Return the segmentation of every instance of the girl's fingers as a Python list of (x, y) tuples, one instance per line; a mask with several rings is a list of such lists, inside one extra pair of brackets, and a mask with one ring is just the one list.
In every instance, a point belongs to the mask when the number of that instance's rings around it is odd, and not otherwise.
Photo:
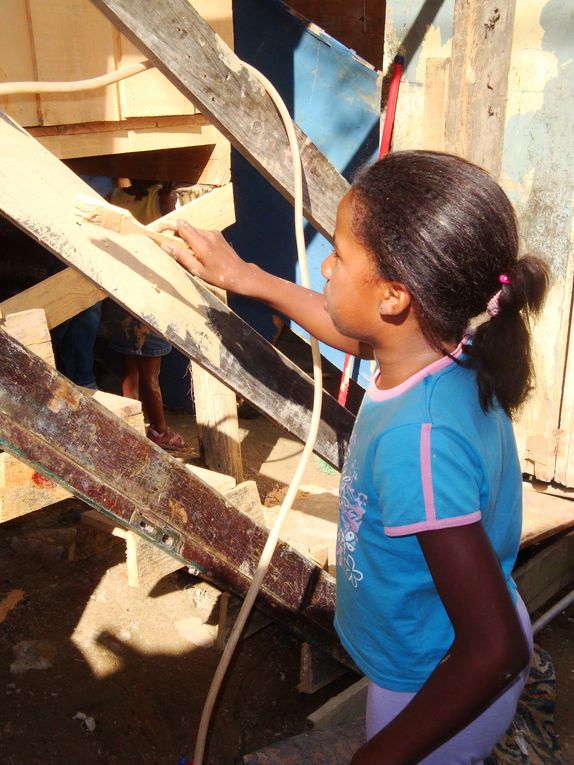
[(177, 234), (177, 227), (176, 223), (170, 221), (166, 221), (158, 224), (153, 224), (153, 229), (158, 232), (171, 231)]
[(190, 250), (174, 243), (162, 243), (161, 247), (166, 252), (185, 268), (187, 270), (194, 275), (198, 275), (202, 267), (201, 263)]

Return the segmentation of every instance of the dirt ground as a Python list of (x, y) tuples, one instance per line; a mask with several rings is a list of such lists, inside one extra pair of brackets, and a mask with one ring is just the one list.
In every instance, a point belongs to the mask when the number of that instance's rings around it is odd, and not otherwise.
[[(0, 762), (4, 765), (130, 765), (177, 765), (185, 754), (191, 755), (205, 696), (221, 652), (216, 648), (218, 589), (183, 570), (160, 580), (149, 592), (127, 586), (124, 540), (116, 540), (109, 550), (83, 559), (69, 561), (57, 556), (58, 535), (65, 540), (67, 529), (77, 527), (83, 504), (70, 500), (0, 526)], [(298, 693), (300, 641), (272, 624), (241, 643), (214, 714), (206, 761), (212, 765), (231, 765), (240, 756), (266, 744), (303, 731), (306, 715), (358, 678), (350, 672), (312, 695)], [(275, 504), (288, 483), (301, 447), (261, 417), (240, 421), (246, 476), (257, 481), (262, 500)], [(552, 655), (557, 674), (556, 728), (561, 738), (565, 763), (574, 763), (574, 697), (573, 608), (542, 631), (539, 641)], [(303, 482), (334, 489), (339, 476), (326, 472), (314, 458)], [(193, 416), (175, 415), (169, 419), (194, 444), (195, 434)], [(44, 547), (25, 545), (40, 530), (56, 532)]]

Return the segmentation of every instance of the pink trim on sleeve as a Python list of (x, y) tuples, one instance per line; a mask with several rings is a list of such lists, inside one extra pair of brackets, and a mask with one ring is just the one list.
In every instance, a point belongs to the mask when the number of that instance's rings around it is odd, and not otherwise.
[(434, 501), (434, 494), (432, 478), (431, 455), (431, 432), (432, 426), (429, 422), (421, 424), (420, 447), (420, 456), (421, 476), (426, 522), (433, 522), (436, 518), (436, 511)]
[(434, 491), (432, 477), (431, 423), (423, 423), (421, 427), (420, 442), (420, 462), (422, 489), (425, 515), (425, 521), (399, 526), (384, 526), (384, 531), (386, 535), (391, 537), (415, 534), (422, 532), (472, 524), (481, 520), (482, 514), (480, 510), (465, 515), (441, 519), (436, 519), (436, 508), (434, 500)]
[(420, 533), (422, 532), (472, 524), (481, 520), (482, 516), (481, 511), (476, 511), (467, 515), (454, 517), (441, 520), (424, 521), (417, 523), (400, 526), (385, 526), (384, 531), (387, 536), (395, 537), (400, 536)]

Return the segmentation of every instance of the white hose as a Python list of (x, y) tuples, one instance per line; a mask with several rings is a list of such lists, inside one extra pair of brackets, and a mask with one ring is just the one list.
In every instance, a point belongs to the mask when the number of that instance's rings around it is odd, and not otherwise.
[[(268, 537), (251, 583), (224, 650), (210, 686), (202, 714), (198, 730), (194, 755), (193, 765), (202, 765), (209, 725), (213, 708), (221, 685), (239, 639), (267, 571), (285, 520), (295, 498), (305, 470), (313, 451), (320, 422), (322, 398), (322, 379), (321, 360), (318, 342), (315, 338), (311, 337), (314, 385), (313, 407), (309, 434), (297, 467), (279, 511)], [(248, 69), (261, 83), (273, 101), (283, 120), (289, 141), (293, 163), (294, 189), (294, 208), (296, 241), (302, 285), (310, 289), (303, 225), (302, 172), (300, 155), (292, 119), (282, 99), (272, 84), (257, 70), (243, 62)]]
[(93, 78), (78, 81), (60, 82), (20, 82), (0, 83), (0, 96), (28, 94), (70, 93), (98, 89), (135, 75), (153, 67), (152, 63), (148, 60)]

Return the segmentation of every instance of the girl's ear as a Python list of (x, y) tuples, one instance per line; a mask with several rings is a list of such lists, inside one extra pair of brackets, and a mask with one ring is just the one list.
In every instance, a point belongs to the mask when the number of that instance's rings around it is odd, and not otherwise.
[(383, 283), (381, 295), (381, 299), (379, 303), (379, 314), (382, 316), (397, 316), (401, 314), (410, 306), (412, 298), (410, 293), (402, 283), (398, 282), (391, 282), (387, 281)]

